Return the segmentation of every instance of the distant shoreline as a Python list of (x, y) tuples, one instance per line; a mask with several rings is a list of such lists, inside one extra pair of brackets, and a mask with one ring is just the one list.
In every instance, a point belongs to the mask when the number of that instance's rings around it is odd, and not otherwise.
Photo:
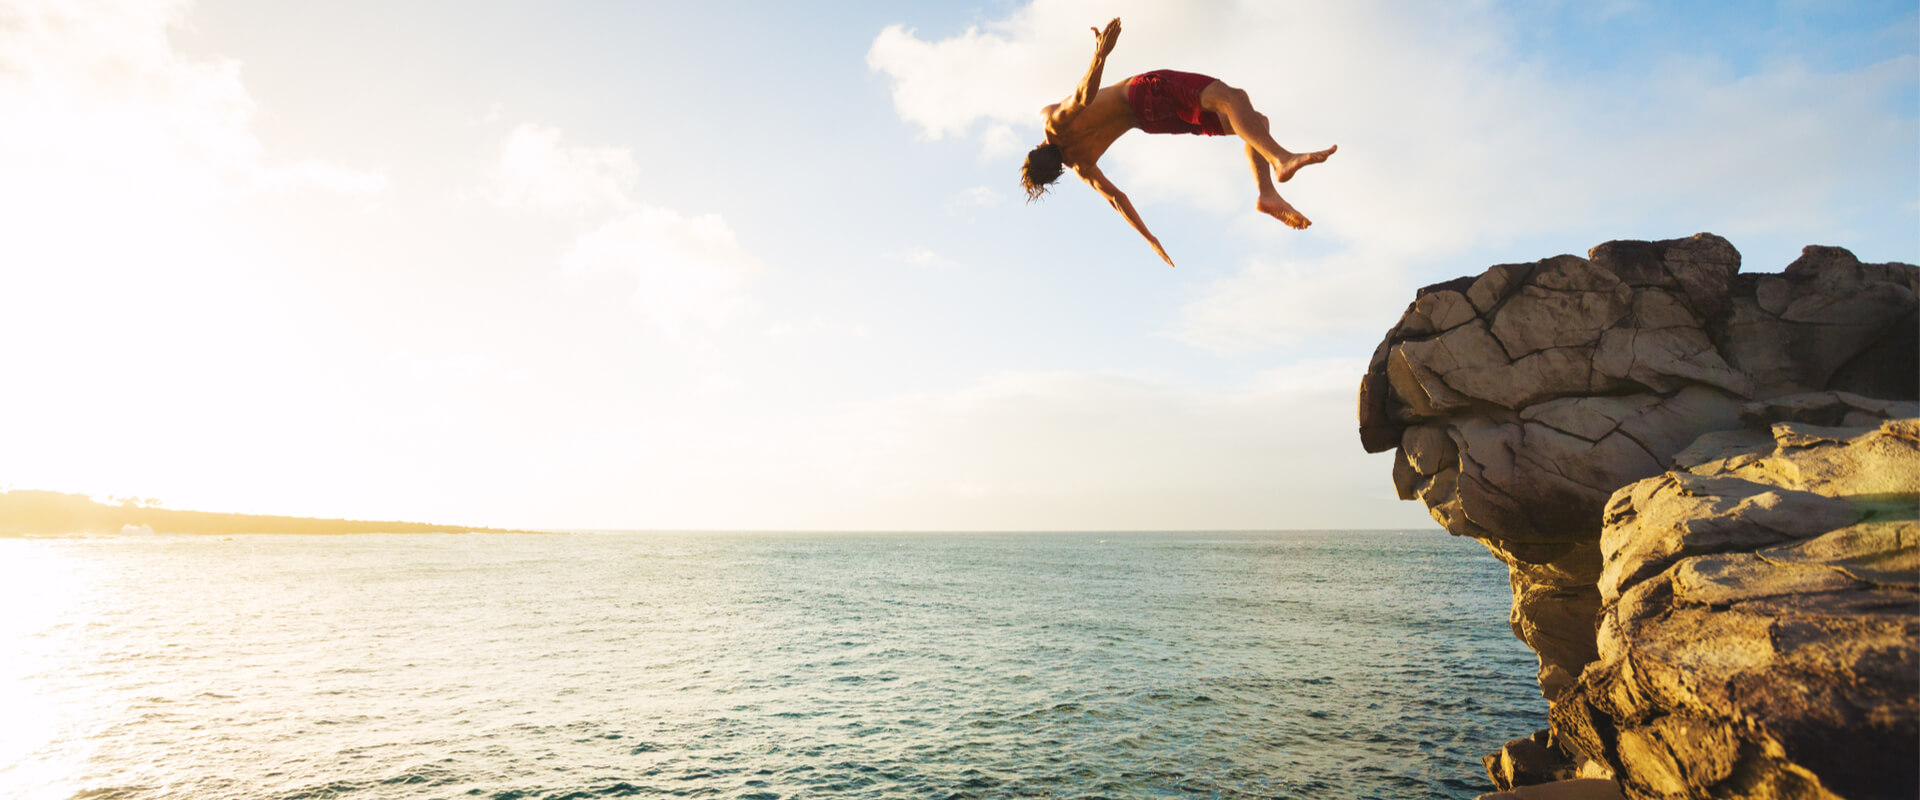
[(116, 506), (99, 503), (85, 495), (33, 490), (0, 491), (0, 537), (10, 538), (91, 535), (333, 535), (392, 533), (493, 533), (538, 534), (551, 532), (412, 522), (331, 519), (176, 510), (124, 504)]

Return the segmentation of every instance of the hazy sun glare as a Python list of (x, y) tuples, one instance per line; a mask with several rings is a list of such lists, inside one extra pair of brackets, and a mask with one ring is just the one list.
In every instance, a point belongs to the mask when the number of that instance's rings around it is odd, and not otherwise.
[[(1085, 22), (1111, 13), (1084, 0), (1039, 0), (985, 20), (947, 9), (769, 7), (726, 21), (699, 6), (464, 4), (457, 17), (436, 5), (0, 0), (0, 340), (8, 344), (0, 406), (0, 487), (159, 497), (172, 508), (527, 527), (778, 528), (1220, 528), (1429, 526), (1419, 506), (1395, 501), (1385, 465), (1351, 441), (1352, 392), (1372, 347), (1417, 285), (1617, 239), (1728, 233), (1757, 270), (1779, 270), (1804, 243), (1847, 244), (1869, 261), (1916, 259), (1914, 63), (1910, 13), (1766, 15), (1781, 33), (1719, 35), (1742, 17), (1651, 7), (1598, 16), (1580, 7), (1263, 4), (1136, 8), (1111, 73), (1169, 65), (1215, 72), (1248, 89), (1295, 145), (1341, 144), (1338, 160), (1287, 185), (1317, 226), (1300, 235), (1252, 212), (1237, 148), (1187, 137), (1129, 137), (1113, 150), (1112, 169), (1181, 260), (1167, 271), (1098, 200), (1071, 188), (1042, 206), (1013, 202), (1015, 145), (1036, 135), (1034, 108), (1063, 96), (1084, 68)], [(1819, 140), (1786, 176), (1769, 158)]]
[(88, 669), (86, 664), (75, 661), (89, 628), (87, 620), (76, 618), (75, 610), (87, 606), (93, 578), (82, 559), (73, 557), (61, 542), (15, 542), (9, 548), (8, 558), (0, 560), (0, 619), (0, 708), (7, 709), (7, 723), (0, 726), (0, 785), (25, 792), (20, 798), (67, 798), (74, 789), (61, 783), (80, 771), (89, 754), (88, 726), (100, 722), (93, 717), (96, 703), (54, 697), (48, 688), (54, 676)]

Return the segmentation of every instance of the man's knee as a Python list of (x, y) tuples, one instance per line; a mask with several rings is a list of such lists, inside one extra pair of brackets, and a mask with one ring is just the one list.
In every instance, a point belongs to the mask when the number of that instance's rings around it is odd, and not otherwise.
[(1245, 90), (1233, 89), (1229, 95), (1231, 112), (1232, 116), (1240, 121), (1241, 129), (1264, 131), (1268, 125), (1268, 118), (1252, 106)]
[(1228, 85), (1223, 82), (1217, 81), (1202, 94), (1202, 105), (1210, 110), (1221, 111), (1232, 111), (1238, 113), (1252, 112), (1249, 96), (1245, 91)]

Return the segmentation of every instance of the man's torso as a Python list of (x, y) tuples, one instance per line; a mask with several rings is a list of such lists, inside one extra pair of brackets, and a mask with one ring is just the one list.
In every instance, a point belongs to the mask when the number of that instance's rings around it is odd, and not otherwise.
[(1077, 168), (1094, 164), (1121, 135), (1135, 126), (1134, 114), (1127, 97), (1127, 80), (1100, 88), (1086, 107), (1063, 123), (1058, 118), (1059, 104), (1047, 106), (1045, 127), (1048, 140), (1061, 149), (1063, 164)]

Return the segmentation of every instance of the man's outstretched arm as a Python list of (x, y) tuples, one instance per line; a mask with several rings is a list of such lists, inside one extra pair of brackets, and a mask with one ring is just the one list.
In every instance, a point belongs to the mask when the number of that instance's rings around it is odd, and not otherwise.
[(1106, 58), (1113, 50), (1116, 45), (1121, 29), (1120, 19), (1116, 17), (1109, 22), (1104, 30), (1094, 29), (1096, 40), (1096, 51), (1088, 71), (1074, 93), (1061, 110), (1062, 115), (1070, 115), (1091, 103), (1100, 86)]
[(1171, 267), (1176, 266), (1157, 238), (1148, 229), (1132, 205), (1126, 194), (1120, 190), (1096, 167), (1091, 166), (1076, 172), (1108, 200), (1115, 209), (1120, 212), (1130, 225), (1147, 240), (1155, 252)]

